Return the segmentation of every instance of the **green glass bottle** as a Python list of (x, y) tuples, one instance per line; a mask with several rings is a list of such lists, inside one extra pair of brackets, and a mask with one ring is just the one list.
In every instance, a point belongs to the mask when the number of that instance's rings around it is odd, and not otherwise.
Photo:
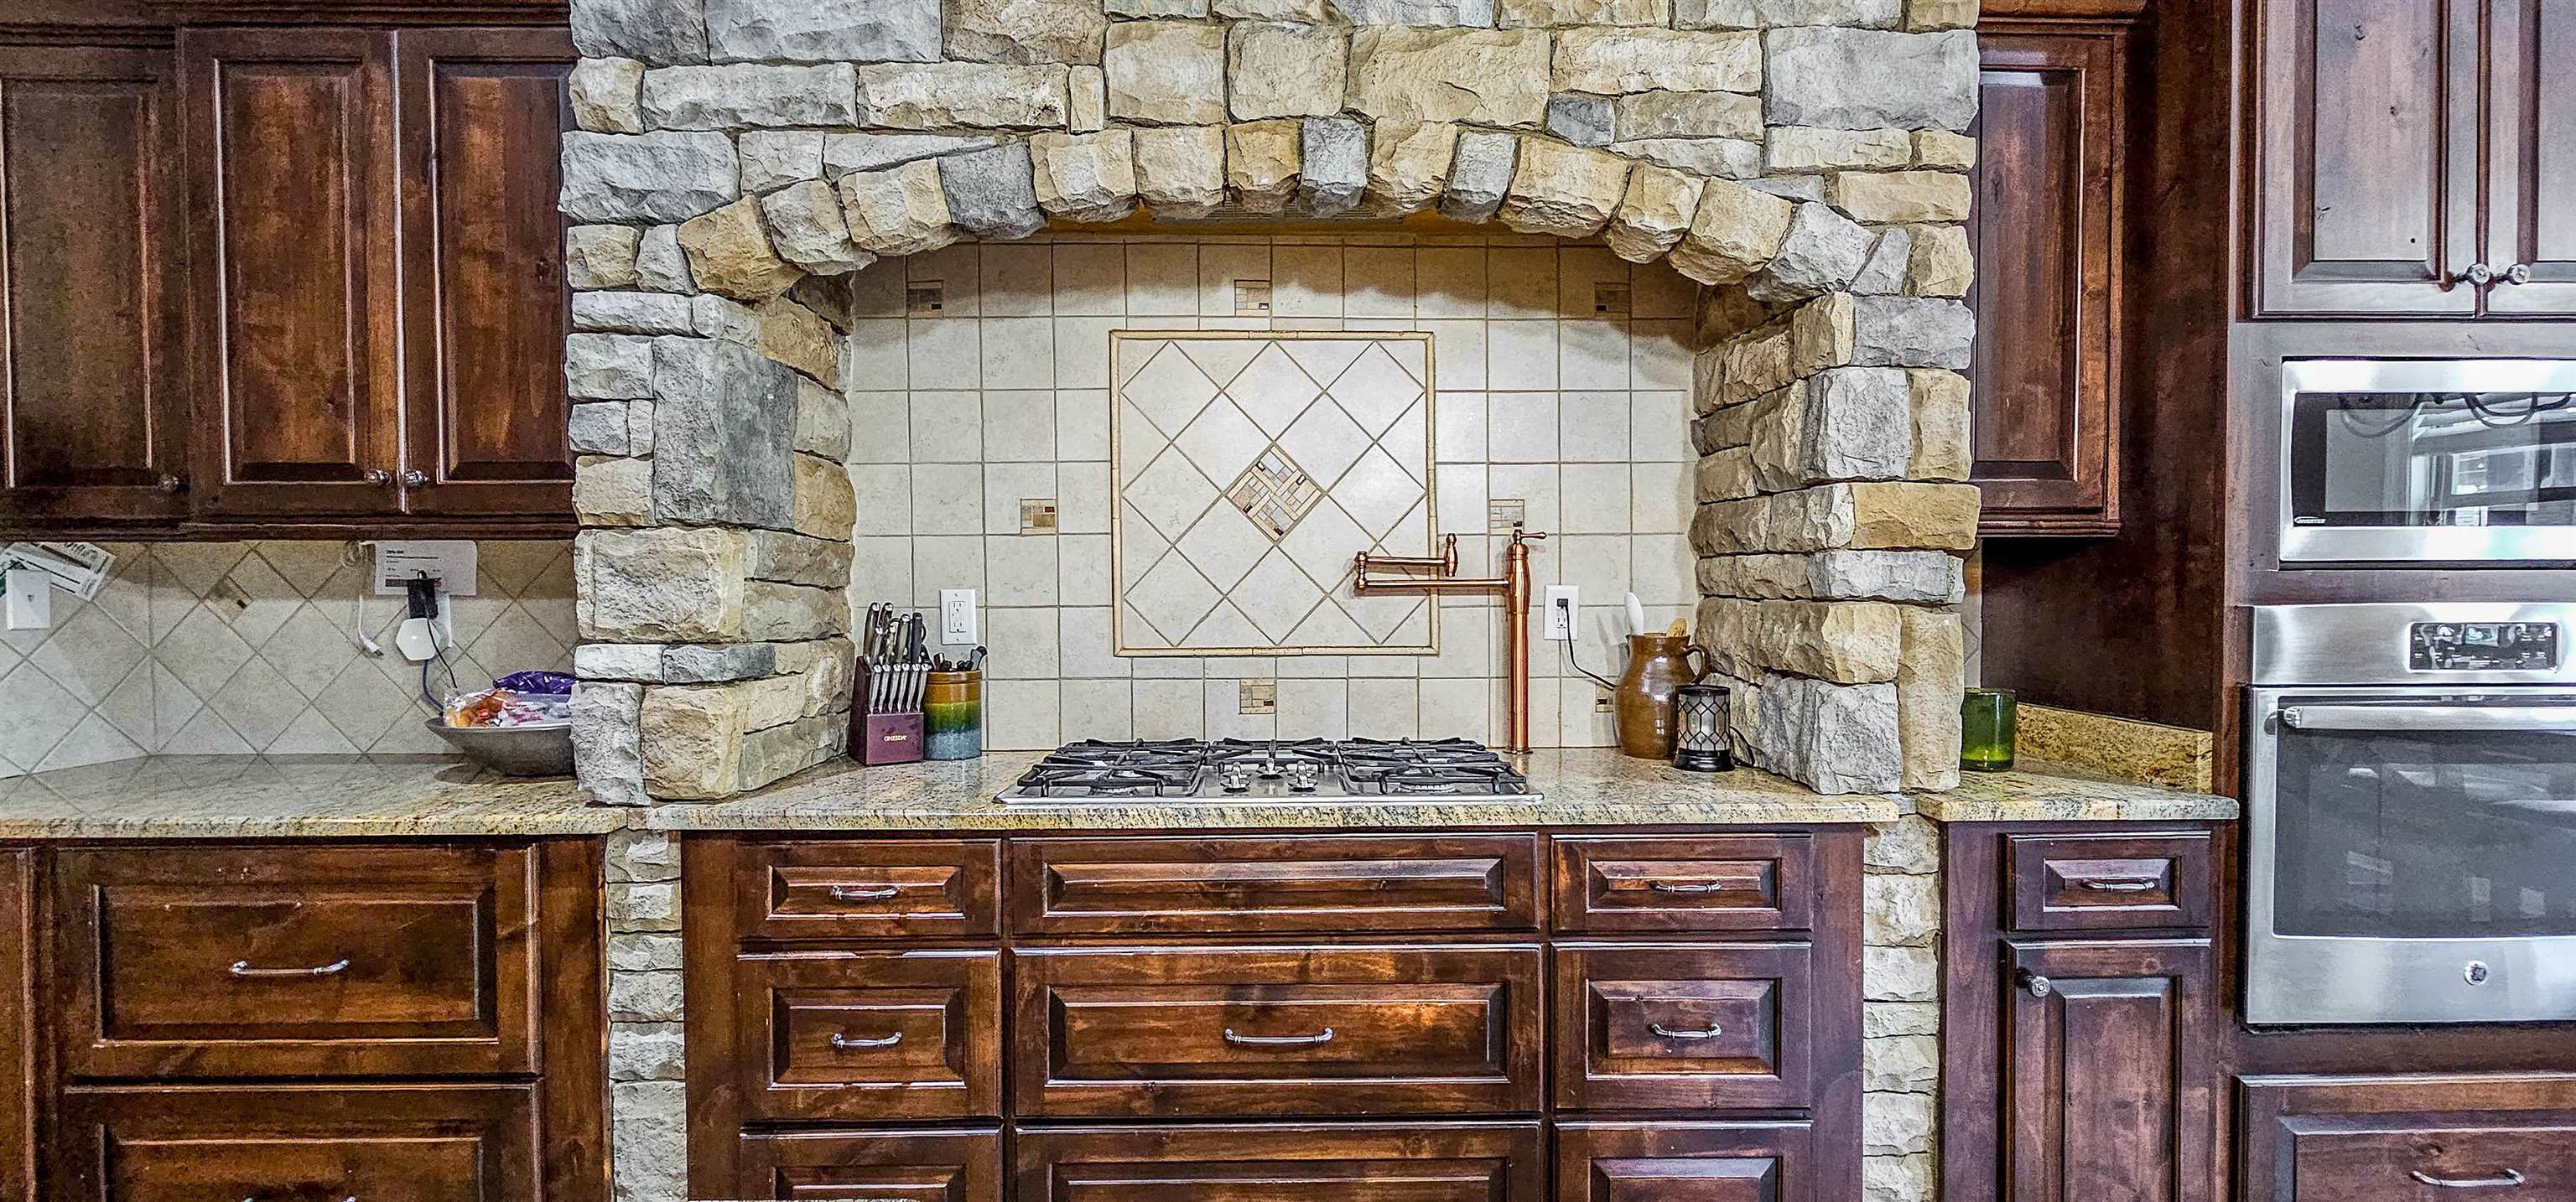
[(1970, 688), (1965, 691), (1962, 708), (1963, 739), (1960, 767), (1968, 771), (1997, 772), (2011, 770), (2015, 761), (2017, 703), (2013, 691), (2000, 689)]

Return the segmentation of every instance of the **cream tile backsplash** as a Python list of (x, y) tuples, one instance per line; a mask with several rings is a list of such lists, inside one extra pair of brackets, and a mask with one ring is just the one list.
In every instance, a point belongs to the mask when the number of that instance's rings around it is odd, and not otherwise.
[[(1663, 267), (1633, 268), (1601, 247), (1511, 236), (1440, 237), (1382, 234), (1302, 238), (1059, 235), (1026, 244), (957, 246), (906, 260), (903, 272), (861, 273), (863, 312), (845, 367), (854, 425), (853, 478), (859, 500), (853, 597), (935, 606), (940, 588), (980, 589), (987, 659), (987, 746), (1035, 749), (1078, 738), (1460, 735), (1498, 740), (1504, 712), (1500, 609), (1484, 597), (1444, 597), (1436, 656), (1120, 657), (1111, 650), (1109, 338), (1112, 330), (1420, 331), (1431, 335), (1436, 372), (1436, 528), (1462, 535), (1463, 572), (1484, 575), (1492, 561), (1489, 503), (1517, 502), (1529, 528), (1549, 533), (1533, 562), (1538, 583), (1576, 583), (1583, 591), (1581, 665), (1609, 676), (1618, 667), (1621, 593), (1636, 590), (1656, 624), (1688, 615), (1698, 599), (1685, 531), (1693, 506), (1688, 420), (1690, 283)], [(1612, 739), (1593, 684), (1570, 668), (1561, 644), (1533, 642), (1533, 731), (1539, 744), (1603, 745)], [(1243, 714), (1241, 684), (1276, 679), (1275, 712)], [(1053, 500), (1056, 532), (1021, 532), (1024, 501)]]
[[(447, 746), (418, 724), (432, 712), (418, 700), (419, 670), (390, 652), (391, 633), (401, 618), (399, 599), (368, 596), (353, 616), (364, 566), (343, 565), (344, 543), (335, 540), (107, 545), (119, 555), (116, 574), (91, 603), (57, 592), (51, 629), (0, 632), (0, 776), (162, 753), (185, 754), (444, 752)], [(479, 554), (480, 596), (453, 599), (452, 619), (461, 649), (450, 657), (459, 684), (472, 688), (511, 670), (567, 667), (576, 633), (568, 541), (482, 541)], [(350, 638), (355, 615), (388, 653), (370, 658)]]

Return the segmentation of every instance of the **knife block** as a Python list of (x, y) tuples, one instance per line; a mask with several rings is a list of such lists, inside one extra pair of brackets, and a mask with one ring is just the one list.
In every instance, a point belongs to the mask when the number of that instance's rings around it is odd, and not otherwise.
[(923, 714), (918, 711), (872, 713), (868, 706), (874, 672), (871, 665), (863, 662), (856, 665), (849, 743), (851, 756), (863, 764), (871, 766), (911, 763), (924, 759), (926, 749)]

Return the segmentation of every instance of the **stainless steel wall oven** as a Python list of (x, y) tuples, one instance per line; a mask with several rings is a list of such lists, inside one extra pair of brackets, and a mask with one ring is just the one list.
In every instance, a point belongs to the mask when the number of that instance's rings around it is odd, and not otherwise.
[(2247, 1020), (2256, 1024), (2421, 1023), (2576, 1020), (2576, 666), (2576, 604), (2371, 604), (2258, 607), (2254, 612), (2253, 674), (2246, 713)]
[(2284, 363), (2281, 394), (2280, 557), (2285, 564), (2446, 562), (2553, 563), (2576, 561), (2576, 360), (2520, 359), (2434, 360), (2312, 359)]

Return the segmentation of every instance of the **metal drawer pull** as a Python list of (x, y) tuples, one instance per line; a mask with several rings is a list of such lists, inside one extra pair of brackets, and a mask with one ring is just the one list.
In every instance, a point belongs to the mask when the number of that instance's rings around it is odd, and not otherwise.
[(1309, 1046), (1327, 1044), (1336, 1036), (1333, 1028), (1327, 1026), (1319, 1034), (1298, 1036), (1265, 1036), (1243, 1035), (1230, 1028), (1225, 1029), (1222, 1034), (1226, 1042), (1240, 1046)]
[(246, 960), (238, 960), (229, 965), (228, 973), (237, 978), (314, 978), (332, 976), (347, 970), (351, 965), (351, 960), (344, 957), (328, 964), (306, 968), (255, 968)]
[(1656, 891), (1681, 894), (1706, 894), (1724, 891), (1730, 882), (1722, 881), (1712, 881), (1692, 883), (1680, 883), (1657, 880), (1649, 882), (1649, 889)]
[(901, 1030), (882, 1037), (854, 1039), (836, 1031), (830, 1038), (830, 1046), (841, 1051), (875, 1049), (892, 1047), (901, 1043), (903, 1036)]
[(1704, 1040), (1718, 1037), (1724, 1032), (1721, 1025), (1713, 1024), (1706, 1028), (1698, 1030), (1688, 1030), (1671, 1028), (1659, 1023), (1649, 1023), (1649, 1031), (1662, 1038), (1678, 1040)]
[(2418, 1183), (2439, 1188), (2513, 1188), (2525, 1184), (2525, 1177), (2520, 1171), (2508, 1169), (2495, 1176), (2480, 1178), (2446, 1178), (2431, 1176), (2419, 1171), (2410, 1171), (2410, 1177)]
[(847, 902), (885, 900), (899, 896), (900, 890), (898, 886), (844, 886), (834, 885), (828, 889), (831, 900)]
[(2122, 893), (2134, 893), (2151, 891), (2159, 887), (2162, 883), (2159, 879), (2147, 878), (2143, 879), (2082, 879), (2076, 882), (2079, 887), (2088, 891)]
[(2047, 998), (2053, 991), (2053, 983), (2047, 976), (2023, 970), (2018, 975), (2018, 981), (2022, 988), (2033, 998)]

